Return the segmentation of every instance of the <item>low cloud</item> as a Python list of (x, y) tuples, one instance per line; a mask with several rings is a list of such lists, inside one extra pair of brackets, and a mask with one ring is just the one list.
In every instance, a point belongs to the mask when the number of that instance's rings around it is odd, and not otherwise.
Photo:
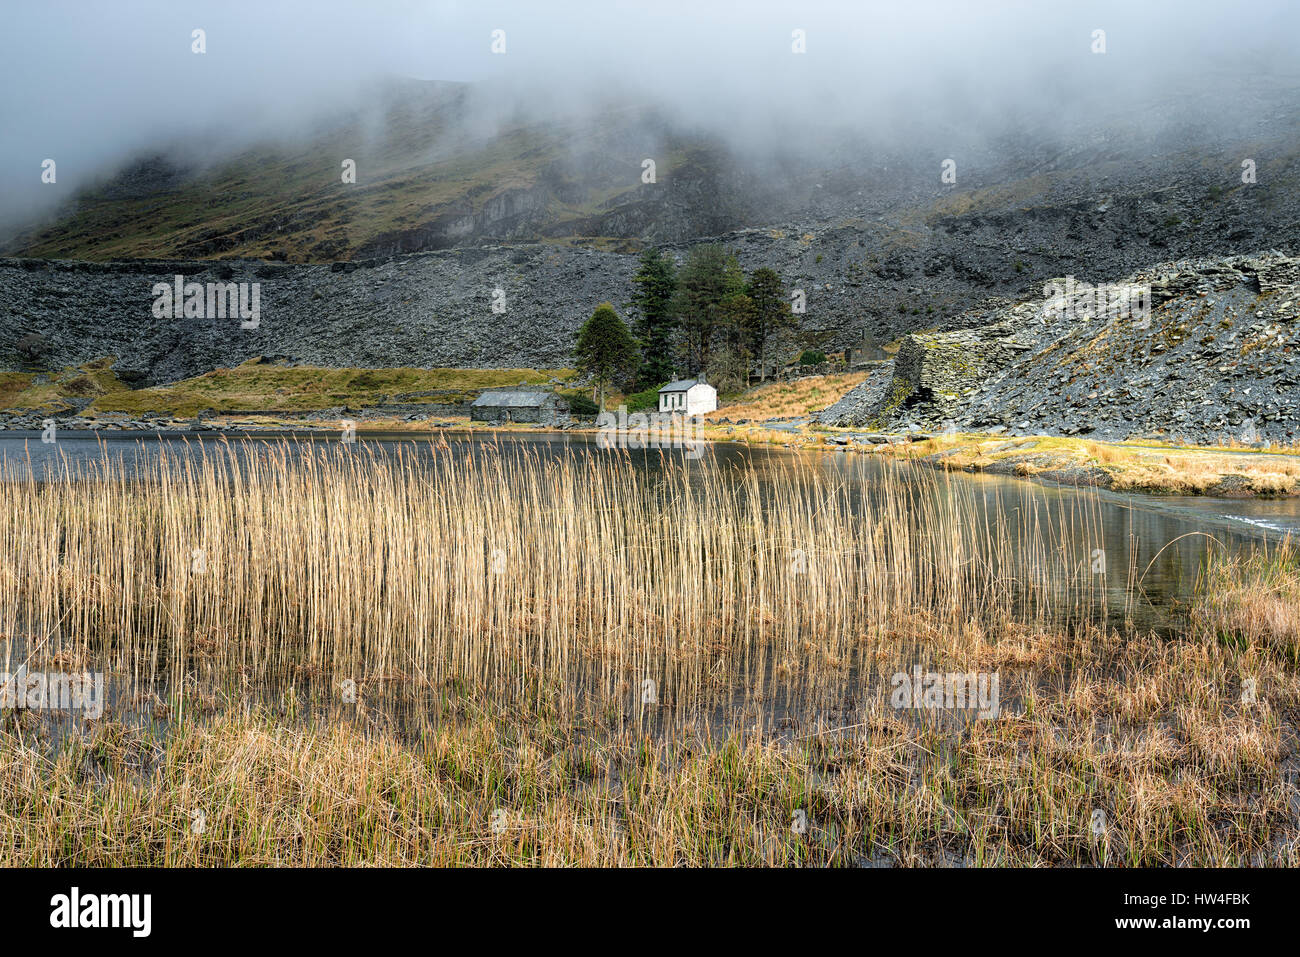
[[(0, 128), (0, 221), (11, 224), (46, 212), (86, 183), (150, 149), (182, 149), (198, 160), (216, 160), (262, 138), (304, 136), (318, 120), (361, 106), (385, 77), (469, 81), (475, 90), (464, 118), (482, 132), (503, 118), (583, 114), (616, 102), (648, 103), (682, 129), (706, 130), (740, 151), (817, 153), (832, 137), (888, 145), (977, 137), (988, 145), (1015, 129), (1056, 136), (1120, 122), (1155, 133), (1190, 109), (1210, 139), (1219, 123), (1252, 109), (1251, 83), (1297, 80), (1293, 40), (1300, 34), (1300, 7), (1282, 0), (1240, 6), (1207, 0), (1098, 3), (940, 0), (910, 2), (701, 2), (694, 0), (567, 2), (280, 2), (132, 0), (108, 4), (56, 1), (6, 7), (0, 37)], [(1133, 118), (1134, 104), (1168, 102), (1169, 109)], [(57, 184), (40, 182), (44, 159), (57, 161)], [(195, 29), (204, 30), (206, 53), (192, 53)], [(1099, 30), (1104, 31), (1105, 54), (1095, 53)], [(1227, 109), (1207, 105), (1212, 92)]]

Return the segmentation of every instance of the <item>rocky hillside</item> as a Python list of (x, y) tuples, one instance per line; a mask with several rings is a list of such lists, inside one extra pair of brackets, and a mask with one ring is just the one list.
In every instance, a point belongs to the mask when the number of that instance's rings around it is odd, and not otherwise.
[(877, 376), (821, 415), (823, 423), (888, 429), (1002, 431), (1014, 434), (1054, 433), (1112, 439), (1154, 436), (1197, 443), (1274, 441), (1290, 445), (1300, 439), (1300, 260), (1272, 251), (1262, 255), (1176, 261), (1136, 272), (1112, 284), (1116, 289), (1150, 290), (1150, 314), (1118, 302), (1099, 308), (1097, 296), (1086, 290), (1067, 291), (1063, 279), (1048, 297), (979, 311), (962, 318), (962, 329), (909, 335), (903, 340), (890, 375)]
[[(119, 354), (127, 371), (155, 383), (263, 352), (321, 364), (449, 363), (556, 366), (566, 361), (577, 324), (599, 301), (626, 302), (637, 250), (654, 243), (683, 254), (693, 242), (720, 241), (736, 250), (745, 269), (768, 266), (808, 295), (807, 327), (830, 333), (830, 348), (973, 320), (982, 302), (1034, 296), (1049, 276), (1072, 275), (1093, 283), (1172, 259), (1226, 256), (1265, 247), (1300, 256), (1300, 107), (1293, 82), (1261, 76), (1235, 89), (1224, 111), (1197, 90), (1183, 104), (1132, 104), (1131, 114), (1048, 132), (1028, 130), (991, 139), (826, 136), (825, 146), (784, 156), (758, 155), (670, 124), (649, 110), (612, 110), (570, 124), (519, 121), (481, 135), (465, 133), (466, 92), (455, 85), (433, 84), (389, 96), (367, 118), (343, 117), (308, 142), (268, 144), (207, 165), (170, 152), (143, 158), (66, 203), (54, 220), (0, 240), (0, 253), (45, 262), (0, 264), (0, 366), (16, 368), (15, 341), (37, 333), (50, 343), (49, 361), (67, 362)], [(207, 282), (220, 270), (264, 283), (266, 327), (255, 336), (152, 320), (140, 307), (152, 283), (179, 271)], [(509, 293), (507, 314), (484, 312), (485, 297), (498, 285)], [(357, 184), (340, 183), (340, 158), (357, 159)], [(657, 183), (640, 182), (644, 157), (659, 157)], [(958, 182), (941, 183), (941, 161), (954, 156)], [(1219, 129), (1171, 119), (1214, 114)], [(1255, 163), (1255, 182), (1242, 182), (1243, 157)]]
[[(289, 265), (243, 261), (157, 261), (99, 264), (0, 259), (0, 367), (26, 371), (61, 369), (112, 355), (117, 378), (137, 386), (167, 383), (261, 357), (328, 367), (562, 367), (569, 363), (575, 332), (599, 302), (629, 288), (633, 259), (585, 249), (556, 250), (536, 244), (522, 249), (466, 249), (329, 265)], [(190, 283), (257, 283), (261, 305), (257, 328), (243, 328), (239, 318), (155, 318), (153, 285), (172, 284), (177, 273)], [(504, 292), (503, 311), (494, 311), (494, 291)]]

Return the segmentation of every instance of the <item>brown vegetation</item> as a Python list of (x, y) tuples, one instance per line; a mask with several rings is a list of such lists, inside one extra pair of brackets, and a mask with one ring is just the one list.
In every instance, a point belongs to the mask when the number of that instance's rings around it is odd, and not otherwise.
[[(7, 864), (990, 864), (1295, 864), (1300, 836), (1294, 817), (1295, 621), (1278, 611), (1295, 595), (1294, 565), (1260, 581), (1253, 565), (1214, 565), (1253, 598), (1234, 600), (1219, 586), (1178, 636), (1117, 634), (1088, 561), (1098, 530), (1086, 496), (1072, 515), (1039, 510), (1033, 486), (987, 504), (933, 470), (896, 469), (864, 495), (817, 470), (727, 474), (706, 460), (639, 469), (618, 453), (547, 461), (513, 450), (458, 457), (444, 448), (431, 461), (338, 444), (207, 448), (195, 461), (166, 454), (137, 468), (108, 460), (43, 482), (10, 475), (0, 501), (0, 644), (7, 667), (103, 669), (124, 686), (101, 722), (17, 710), (0, 716), (0, 863)], [(916, 666), (943, 672), (996, 672), (1002, 681), (998, 714), (896, 708), (889, 676)]]

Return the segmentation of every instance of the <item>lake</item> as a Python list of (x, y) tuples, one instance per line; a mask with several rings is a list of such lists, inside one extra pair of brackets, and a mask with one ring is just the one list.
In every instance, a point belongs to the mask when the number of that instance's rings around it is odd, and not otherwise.
[[(953, 490), (972, 495), (990, 511), (1010, 513), (1027, 509), (1042, 513), (1047, 521), (1059, 524), (1087, 522), (1106, 557), (1094, 570), (1106, 576), (1112, 614), (1123, 615), (1133, 567), (1137, 569), (1146, 606), (1126, 610), (1140, 623), (1159, 627), (1165, 610), (1192, 586), (1208, 547), (1236, 548), (1281, 540), (1300, 531), (1300, 499), (1229, 499), (1199, 496), (1152, 496), (1073, 488), (1009, 477), (955, 472), (947, 476)], [(58, 473), (119, 460), (130, 469), (157, 461), (160, 453), (200, 456), (204, 448), (236, 447), (248, 454), (287, 446), (290, 455), (334, 445), (344, 454), (400, 455), (416, 463), (433, 461), (448, 446), (454, 458), (515, 450), (553, 459), (568, 455), (601, 452), (592, 434), (444, 432), (430, 436), (405, 433), (363, 433), (354, 444), (342, 443), (336, 432), (254, 433), (233, 438), (216, 434), (60, 432), (57, 443), (41, 443), (39, 433), (0, 437), (0, 473), (9, 478), (47, 478)], [(677, 449), (627, 451), (640, 468), (653, 472), (667, 465), (701, 468), (716, 464), (739, 475), (752, 470), (760, 475), (796, 464), (849, 484), (859, 494), (868, 494), (885, 470), (900, 468), (896, 463), (871, 456), (839, 452), (795, 452), (781, 448), (709, 442), (699, 460)]]

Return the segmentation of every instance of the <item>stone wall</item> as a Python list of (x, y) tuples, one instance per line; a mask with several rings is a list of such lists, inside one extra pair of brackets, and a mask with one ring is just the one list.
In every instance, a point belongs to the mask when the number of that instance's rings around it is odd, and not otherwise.
[(940, 418), (957, 413), (963, 402), (994, 372), (1005, 366), (1028, 347), (1016, 342), (1005, 325), (996, 325), (983, 328), (942, 333), (920, 333), (904, 337), (895, 359), (892, 382), (878, 402), (877, 415), (904, 416), (912, 409), (924, 410), (928, 418)]

